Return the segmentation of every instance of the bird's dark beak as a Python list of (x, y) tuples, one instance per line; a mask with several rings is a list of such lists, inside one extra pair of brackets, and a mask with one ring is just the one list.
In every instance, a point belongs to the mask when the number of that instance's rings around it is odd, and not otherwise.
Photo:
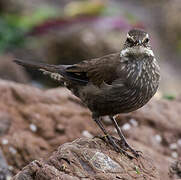
[(136, 45), (140, 46), (142, 43), (142, 41), (141, 40), (137, 40), (136, 43)]

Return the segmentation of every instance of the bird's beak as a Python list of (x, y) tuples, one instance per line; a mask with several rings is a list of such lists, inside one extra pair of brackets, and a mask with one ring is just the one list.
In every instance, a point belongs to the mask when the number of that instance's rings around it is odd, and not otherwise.
[(142, 41), (141, 40), (137, 40), (136, 43), (136, 45), (140, 46), (142, 43)]
[(141, 46), (142, 42), (141, 39), (140, 41), (139, 39), (138, 44), (140, 44)]

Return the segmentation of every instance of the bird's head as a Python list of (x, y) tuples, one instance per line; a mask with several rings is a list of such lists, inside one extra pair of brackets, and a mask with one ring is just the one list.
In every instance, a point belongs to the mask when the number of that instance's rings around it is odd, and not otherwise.
[(151, 46), (149, 44), (150, 41), (148, 33), (142, 30), (138, 29), (134, 29), (130, 30), (127, 34), (127, 38), (125, 42), (125, 46), (127, 47), (142, 46), (147, 47)]
[(150, 43), (150, 39), (148, 33), (143, 30), (139, 29), (132, 29), (127, 33), (127, 37), (122, 50), (120, 55), (121, 57), (124, 56), (134, 55), (135, 56), (142, 54), (148, 55), (149, 56), (153, 56), (153, 53), (151, 49)]

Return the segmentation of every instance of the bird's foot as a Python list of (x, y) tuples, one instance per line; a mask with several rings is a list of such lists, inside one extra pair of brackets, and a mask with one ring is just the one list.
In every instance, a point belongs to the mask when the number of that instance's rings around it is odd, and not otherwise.
[(133, 153), (133, 155), (137, 158), (141, 156), (142, 152), (134, 149), (130, 146), (127, 147), (127, 148), (129, 151)]
[(138, 151), (132, 148), (127, 142), (127, 141), (122, 142), (121, 140), (116, 138), (112, 136), (112, 137), (117, 144), (119, 144), (119, 146), (122, 146), (120, 147), (126, 151), (128, 150), (129, 151), (137, 158), (143, 153), (140, 151)]
[(102, 140), (107, 142), (107, 140), (109, 144), (113, 147), (116, 152), (121, 153), (128, 157), (129, 159), (133, 159), (134, 157), (127, 153), (126, 150), (125, 150), (118, 145), (117, 143), (119, 140), (114, 137), (110, 136), (111, 135), (99, 136), (100, 135), (96, 136), (93, 138), (98, 138)]

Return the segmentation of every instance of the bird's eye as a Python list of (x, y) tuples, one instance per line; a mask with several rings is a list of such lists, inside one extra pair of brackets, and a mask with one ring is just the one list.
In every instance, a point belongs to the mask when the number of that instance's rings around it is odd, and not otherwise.
[(148, 43), (149, 42), (149, 38), (146, 38), (144, 41), (144, 43)]
[(133, 39), (128, 37), (126, 41), (129, 43), (134, 43)]

